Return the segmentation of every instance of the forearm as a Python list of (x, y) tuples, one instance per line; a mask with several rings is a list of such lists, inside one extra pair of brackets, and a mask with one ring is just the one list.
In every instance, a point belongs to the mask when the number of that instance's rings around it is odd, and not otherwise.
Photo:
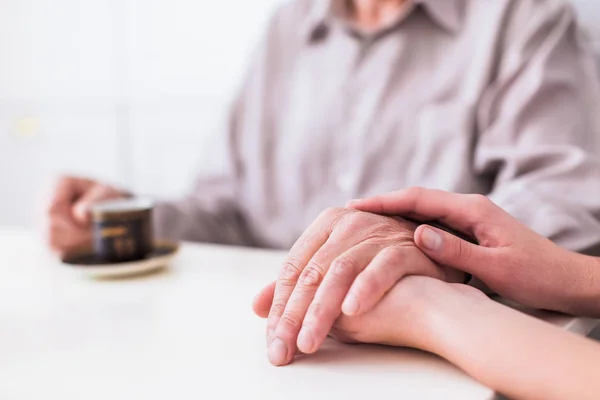
[(483, 384), (507, 396), (517, 399), (588, 399), (600, 397), (600, 346), (586, 339), (577, 336), (488, 300), (474, 299), (465, 299), (459, 312), (449, 312), (437, 321), (434, 350), (438, 354), (464, 370)]
[(154, 229), (157, 239), (181, 241), (180, 240), (244, 246), (257, 246), (241, 214), (233, 208), (208, 209), (203, 207), (201, 202), (197, 202), (192, 199), (187, 199), (177, 202), (157, 202), (154, 212)]
[[(574, 253), (553, 245), (546, 254), (541, 253), (529, 262), (542, 263), (549, 272), (536, 275), (526, 274), (515, 278), (528, 280), (537, 283), (530, 291), (529, 296), (534, 295), (538, 304), (528, 304), (536, 308), (558, 311), (572, 315), (600, 318), (600, 258), (592, 257)], [(525, 261), (522, 266), (528, 267)]]
[(569, 283), (564, 285), (563, 289), (566, 293), (564, 303), (568, 305), (564, 311), (570, 314), (600, 318), (600, 258), (568, 253), (572, 263), (570, 266), (571, 275), (568, 281)]

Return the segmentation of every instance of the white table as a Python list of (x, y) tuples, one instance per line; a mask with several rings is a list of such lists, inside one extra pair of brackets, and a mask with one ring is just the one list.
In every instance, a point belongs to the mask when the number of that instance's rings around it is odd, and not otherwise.
[[(490, 399), (495, 395), (448, 363), (432, 355), (408, 349), (393, 349), (374, 346), (347, 346), (331, 341), (316, 355), (302, 358), (289, 367), (277, 368), (271, 366), (266, 359), (265, 323), (251, 313), (251, 300), (262, 285), (275, 277), (285, 253), (213, 246), (185, 244), (169, 271), (151, 276), (121, 281), (96, 281), (73, 274), (50, 257), (42, 244), (27, 232), (3, 229), (0, 235), (0, 399), (111, 399), (214, 399), (218, 398), (271, 399), (382, 399), (387, 398), (418, 399)], [(543, 318), (563, 327), (586, 334), (595, 321), (545, 314)]]

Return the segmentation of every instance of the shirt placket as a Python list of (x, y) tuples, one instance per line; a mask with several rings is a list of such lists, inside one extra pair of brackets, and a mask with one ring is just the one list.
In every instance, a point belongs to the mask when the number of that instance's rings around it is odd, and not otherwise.
[(357, 49), (355, 59), (348, 72), (343, 94), (341, 98), (338, 128), (335, 133), (336, 141), (336, 148), (339, 152), (335, 158), (334, 174), (336, 186), (345, 198), (352, 198), (356, 193), (359, 180), (364, 162), (361, 149), (357, 148), (361, 143), (360, 139), (364, 133), (370, 118), (361, 107), (363, 95), (361, 91), (361, 83), (359, 77), (362, 66), (373, 44), (373, 39), (356, 38)]

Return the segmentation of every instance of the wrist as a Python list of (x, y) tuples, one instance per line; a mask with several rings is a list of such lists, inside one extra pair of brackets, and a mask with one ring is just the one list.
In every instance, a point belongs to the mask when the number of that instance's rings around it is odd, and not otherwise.
[(574, 255), (568, 251), (568, 257), (564, 265), (568, 266), (570, 278), (568, 279), (569, 285), (562, 285), (563, 291), (563, 309), (559, 310), (570, 314), (600, 318), (600, 259), (582, 255)]
[(422, 316), (422, 326), (419, 338), (420, 342), (418, 347), (422, 349), (444, 357), (448, 357), (448, 344), (464, 337), (464, 322), (470, 320), (491, 300), (477, 289), (463, 285), (452, 285), (437, 281), (435, 287), (431, 286), (431, 290), (427, 291), (421, 300), (417, 302), (418, 311)]

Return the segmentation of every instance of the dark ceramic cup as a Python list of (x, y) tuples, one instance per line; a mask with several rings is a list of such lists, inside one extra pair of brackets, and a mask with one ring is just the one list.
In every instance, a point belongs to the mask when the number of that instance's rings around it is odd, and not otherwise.
[(96, 204), (92, 209), (92, 221), (95, 253), (99, 260), (109, 263), (136, 261), (146, 258), (153, 250), (152, 217), (153, 204), (150, 200), (136, 198), (128, 198), (108, 201)]

